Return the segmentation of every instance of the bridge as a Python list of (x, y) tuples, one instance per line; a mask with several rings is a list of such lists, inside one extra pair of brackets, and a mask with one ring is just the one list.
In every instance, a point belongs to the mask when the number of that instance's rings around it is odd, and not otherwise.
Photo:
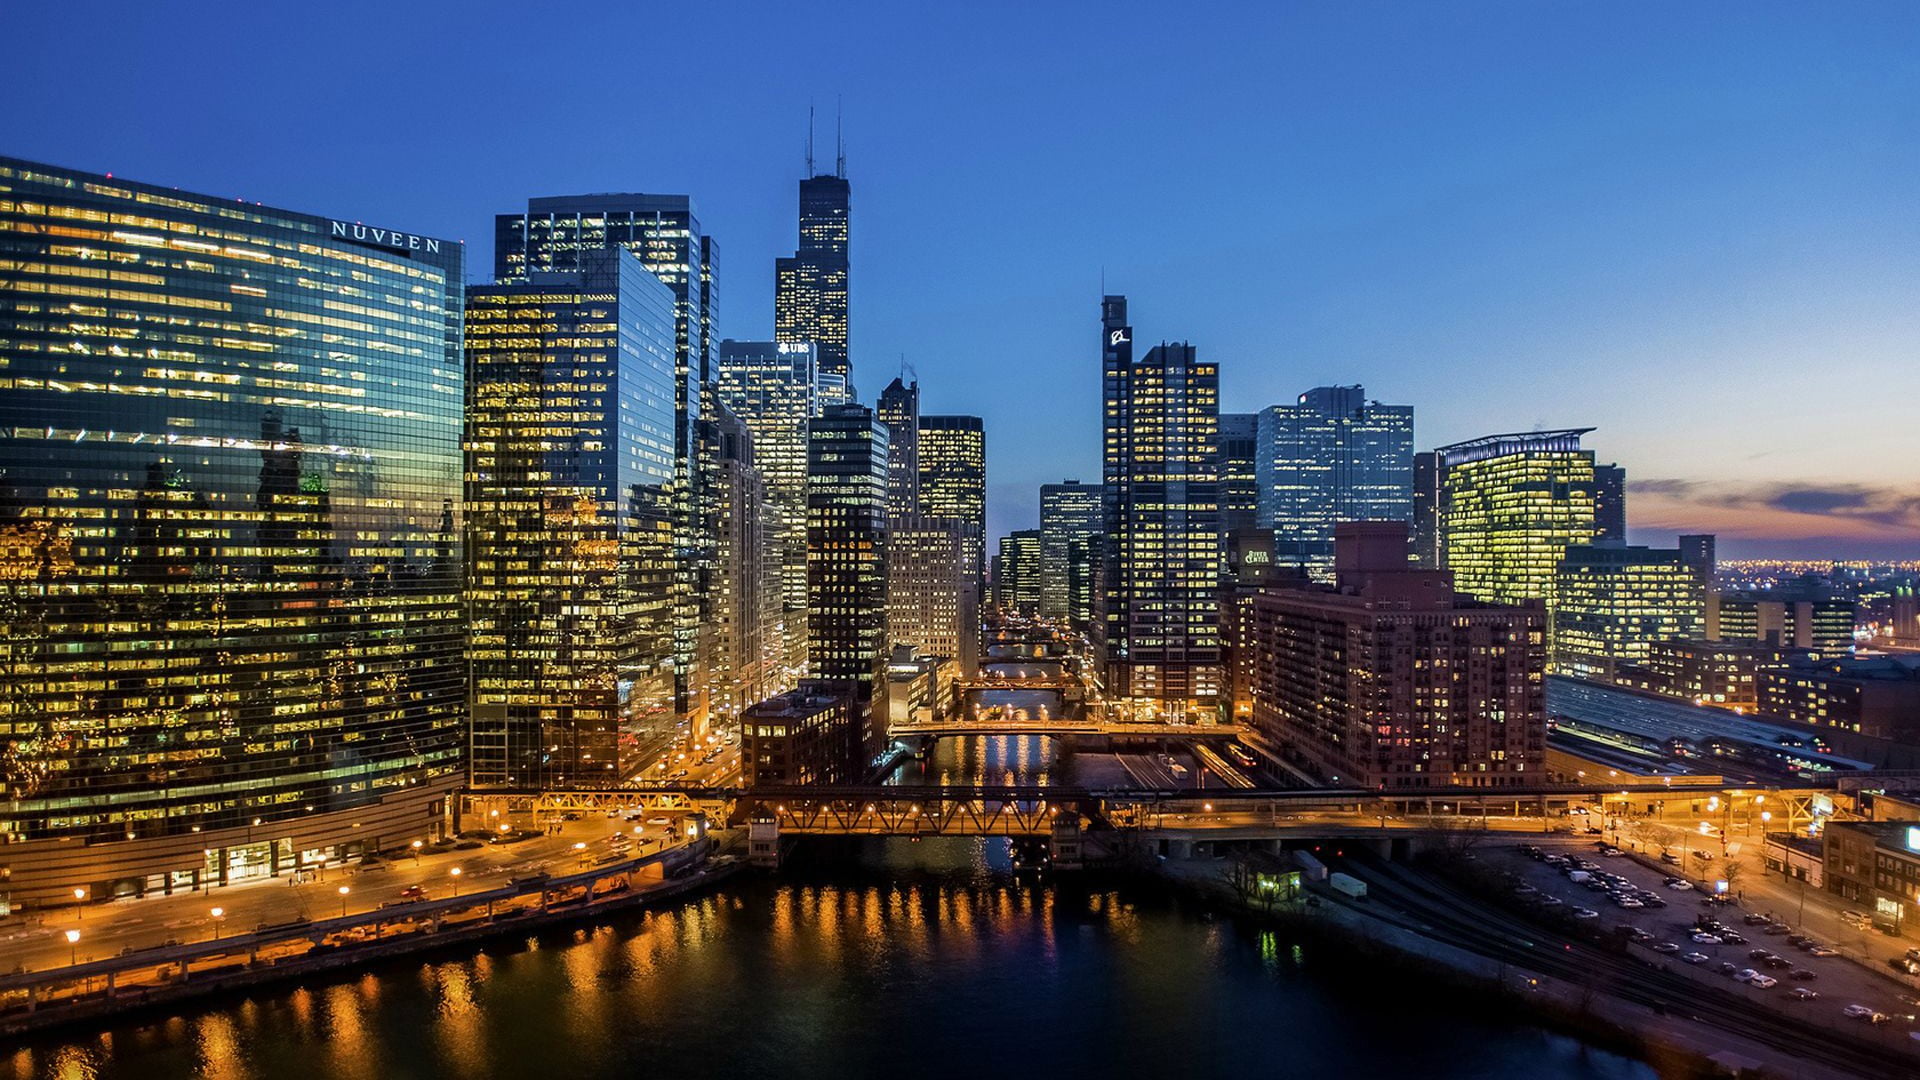
[(1097, 799), (1086, 789), (1003, 785), (959, 785), (955, 786), (852, 786), (825, 788), (817, 786), (761, 787), (742, 793), (734, 814), (750, 823), (773, 823), (781, 834), (904, 836), (1050, 836), (1057, 816), (1066, 812), (1077, 816), (1099, 812)]
[(942, 737), (966, 735), (1048, 735), (1063, 736), (1216, 739), (1236, 738), (1246, 731), (1239, 725), (1183, 725), (1059, 718), (995, 719), (961, 717), (952, 720), (896, 723), (889, 726), (888, 735), (894, 738), (917, 736)]
[(1063, 693), (1079, 690), (1083, 683), (1078, 679), (1067, 675), (1013, 676), (983, 674), (979, 676), (957, 678), (954, 683), (956, 690), (963, 694), (977, 691), (1022, 690), (1053, 691)]

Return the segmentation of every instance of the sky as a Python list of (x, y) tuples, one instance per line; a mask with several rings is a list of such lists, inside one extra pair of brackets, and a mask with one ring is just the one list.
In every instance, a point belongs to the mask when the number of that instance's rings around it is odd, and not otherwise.
[(0, 153), (466, 241), (471, 282), (490, 280), (492, 218), (540, 195), (622, 190), (689, 194), (719, 247), (719, 331), (743, 340), (771, 337), (773, 258), (792, 252), (809, 104), (818, 108), (818, 157), (829, 164), (839, 109), (853, 191), (851, 357), (864, 400), (911, 364), (926, 412), (979, 413), (988, 423), (990, 534), (1036, 524), (1039, 483), (1098, 476), (1100, 290), (1128, 295), (1138, 341), (1187, 340), (1221, 367), (1223, 410), (1255, 411), (1317, 385), (1361, 383), (1379, 401), (1414, 405), (1420, 448), (1497, 432), (1592, 425), (1586, 445), (1628, 469), (1630, 539), (1669, 545), (1676, 531), (1719, 532), (1723, 556), (1920, 558), (1920, 5), (1905, 3), (1258, 3), (676, 4), (101, 4), (9, 5), (0, 32), (11, 43)]

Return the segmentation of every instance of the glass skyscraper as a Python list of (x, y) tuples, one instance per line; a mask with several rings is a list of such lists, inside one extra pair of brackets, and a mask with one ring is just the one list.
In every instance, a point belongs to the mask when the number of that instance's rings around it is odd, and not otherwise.
[(1580, 439), (1592, 428), (1488, 436), (1436, 449), (1441, 476), (1441, 549), (1444, 566), (1454, 574), (1457, 589), (1484, 602), (1506, 605), (1528, 600), (1546, 600), (1551, 596), (1556, 572), (1568, 546), (1590, 544), (1597, 532), (1593, 452), (1580, 448)]
[(674, 643), (675, 297), (636, 257), (618, 247), (580, 253), (576, 271), (534, 271), (526, 282), (472, 288), (467, 301), (468, 429), (467, 507), (472, 685), (472, 775), (475, 786), (577, 786), (618, 782), (633, 776), (674, 731)]
[(922, 415), (919, 419), (918, 447), (920, 512), (923, 517), (958, 520), (967, 528), (970, 568), (975, 584), (975, 595), (981, 595), (985, 584), (986, 462), (984, 427), (981, 417), (960, 415)]
[(888, 530), (886, 503), (889, 452), (887, 426), (863, 405), (849, 404), (828, 407), (810, 424), (808, 451), (808, 601), (810, 675), (845, 686), (868, 724), (867, 739), (876, 750), (885, 719), (882, 667), (888, 652), (887, 550)]
[(1221, 499), (1223, 530), (1229, 534), (1255, 525), (1257, 521), (1259, 490), (1257, 470), (1258, 446), (1258, 413), (1221, 413), (1220, 420)]
[(1611, 681), (1620, 663), (1644, 664), (1655, 641), (1701, 638), (1705, 622), (1705, 589), (1694, 568), (1684, 561), (1680, 550), (1600, 544), (1569, 546), (1559, 564), (1550, 605), (1550, 658), (1556, 673)]
[(842, 159), (835, 174), (814, 175), (799, 182), (799, 241), (795, 256), (775, 260), (775, 337), (777, 341), (816, 344), (824, 406), (854, 400), (849, 354), (849, 260), (850, 189)]
[(0, 819), (7, 904), (191, 889), (322, 864), (426, 836), (447, 796), (463, 781), (465, 679), (460, 540), (462, 249), (457, 242), (11, 159), (0, 165), (0, 493)]
[(818, 413), (815, 345), (727, 340), (720, 342), (716, 396), (751, 430), (753, 460), (765, 483), (769, 532), (778, 551), (783, 597), (786, 662), (796, 667), (805, 663), (805, 613), (807, 602), (806, 536), (807, 426)]
[(1075, 543), (1085, 544), (1103, 528), (1103, 490), (1101, 485), (1082, 484), (1075, 479), (1056, 484), (1044, 484), (1040, 490), (1041, 552), (1038, 611), (1045, 619), (1066, 620), (1070, 613), (1070, 550)]
[(1319, 387), (1300, 394), (1295, 404), (1270, 406), (1259, 414), (1257, 444), (1258, 525), (1274, 531), (1276, 563), (1305, 567), (1317, 580), (1332, 580), (1334, 525), (1350, 521), (1411, 521), (1413, 514), (1413, 408), (1367, 401), (1363, 386)]

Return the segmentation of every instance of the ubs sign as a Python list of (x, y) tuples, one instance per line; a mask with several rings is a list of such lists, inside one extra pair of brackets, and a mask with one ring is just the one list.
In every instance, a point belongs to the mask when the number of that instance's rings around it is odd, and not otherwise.
[(413, 234), (365, 226), (361, 224), (332, 220), (330, 224), (332, 237), (380, 247), (401, 250), (421, 250), (436, 254), (440, 252), (442, 241)]

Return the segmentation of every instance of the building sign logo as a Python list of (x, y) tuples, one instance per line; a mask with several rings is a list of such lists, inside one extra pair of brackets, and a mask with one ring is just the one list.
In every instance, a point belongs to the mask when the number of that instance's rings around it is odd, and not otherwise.
[(334, 220), (330, 222), (332, 237), (401, 250), (424, 250), (430, 253), (440, 253), (442, 241), (436, 239), (390, 230), (369, 227), (361, 224)]
[(1116, 347), (1123, 344), (1127, 344), (1130, 340), (1127, 329), (1116, 329), (1110, 332), (1109, 339), (1109, 347)]

